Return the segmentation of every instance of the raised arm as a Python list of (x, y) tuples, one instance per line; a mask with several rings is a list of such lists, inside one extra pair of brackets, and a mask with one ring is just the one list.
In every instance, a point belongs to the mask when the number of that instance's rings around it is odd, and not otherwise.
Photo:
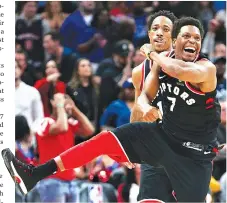
[(215, 89), (216, 85), (216, 68), (214, 64), (207, 60), (202, 60), (195, 62), (197, 63), (189, 62), (185, 62), (181, 60), (175, 59), (170, 58), (162, 55), (163, 54), (158, 54), (154, 52), (150, 52), (150, 58), (155, 61), (156, 61), (159, 66), (161, 66), (162, 70), (172, 77), (176, 78), (180, 80), (198, 84), (199, 83), (209, 83), (213, 81), (214, 81), (213, 85), (211, 85), (211, 89)]

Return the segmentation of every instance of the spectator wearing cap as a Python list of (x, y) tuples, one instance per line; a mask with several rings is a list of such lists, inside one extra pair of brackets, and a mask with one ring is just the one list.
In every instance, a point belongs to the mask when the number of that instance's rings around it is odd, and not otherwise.
[[(118, 42), (117, 42), (114, 48), (114, 52), (111, 58), (106, 59), (101, 62), (95, 76), (94, 77), (94, 83), (100, 85), (99, 90), (100, 96), (99, 94), (98, 115), (98, 121), (103, 111), (110, 103), (118, 98), (118, 95), (120, 91), (120, 88), (124, 82), (125, 81), (129, 78), (131, 77), (132, 67), (132, 60), (133, 50), (132, 52), (133, 45), (127, 40), (122, 40)], [(97, 126), (97, 130), (98, 128), (100, 126)]]
[(226, 96), (226, 80), (225, 76), (226, 68), (226, 58), (224, 57), (219, 57), (215, 58), (213, 62), (215, 65), (217, 69), (217, 74), (216, 72), (217, 78), (217, 95), (216, 95), (218, 99), (224, 99)]
[(119, 99), (116, 100), (111, 103), (105, 110), (101, 117), (100, 122), (100, 126), (102, 130), (104, 130), (108, 129), (108, 130), (113, 127), (118, 127), (124, 124), (129, 123), (130, 119), (130, 117), (131, 109), (134, 104), (134, 93), (135, 95), (134, 87), (132, 83), (132, 79), (131, 78), (124, 82), (119, 95)]
[[(95, 83), (99, 85), (101, 84), (101, 82), (102, 78), (109, 77), (113, 78), (118, 77), (119, 78), (115, 80), (118, 81), (119, 81), (120, 78), (117, 76), (120, 76), (125, 68), (129, 69), (128, 66), (131, 66), (131, 58), (133, 50), (134, 49), (132, 44), (130, 41), (126, 40), (119, 40), (114, 46), (112, 57), (105, 59), (102, 61), (100, 63), (95, 75)], [(130, 55), (128, 54), (131, 53)]]

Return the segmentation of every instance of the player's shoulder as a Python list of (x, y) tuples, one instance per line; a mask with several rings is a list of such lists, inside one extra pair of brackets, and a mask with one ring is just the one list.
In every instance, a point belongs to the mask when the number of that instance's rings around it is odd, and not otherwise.
[(143, 61), (143, 62), (134, 68), (132, 72), (132, 81), (135, 88), (139, 87), (140, 83), (141, 83), (143, 70), (142, 70), (144, 66), (144, 62), (146, 61)]
[(201, 54), (200, 54), (196, 62), (197, 64), (205, 66), (211, 69), (215, 69), (216, 72), (216, 68), (213, 62), (206, 57), (205, 55)]

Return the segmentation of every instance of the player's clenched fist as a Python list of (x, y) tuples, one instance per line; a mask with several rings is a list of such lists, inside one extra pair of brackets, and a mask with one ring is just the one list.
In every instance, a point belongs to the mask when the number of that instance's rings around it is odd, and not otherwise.
[(157, 120), (158, 119), (162, 119), (161, 112), (157, 108), (152, 106), (148, 104), (144, 104), (146, 105), (143, 105), (143, 121), (148, 122), (153, 122)]
[(148, 55), (148, 53), (152, 52), (150, 51), (154, 51), (154, 50), (151, 44), (145, 44), (140, 48), (140, 52), (145, 56), (149, 58)]

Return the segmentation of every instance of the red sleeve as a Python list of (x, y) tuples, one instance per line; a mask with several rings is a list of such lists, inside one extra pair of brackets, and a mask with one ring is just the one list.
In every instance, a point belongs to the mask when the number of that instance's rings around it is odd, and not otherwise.
[(48, 79), (44, 78), (42, 79), (41, 79), (37, 81), (36, 82), (34, 86), (36, 89), (40, 88), (41, 86), (49, 82), (46, 80)]
[(36, 133), (36, 135), (40, 137), (44, 137), (48, 135), (49, 135), (49, 130), (51, 125), (55, 122), (52, 118), (47, 117), (45, 118), (44, 118), (38, 127)]
[(74, 134), (75, 133), (77, 132), (80, 125), (78, 120), (72, 119), (74, 118), (70, 118), (69, 117), (68, 122)]
[(60, 81), (59, 80), (56, 84), (56, 92), (59, 93), (63, 93), (64, 95), (66, 87), (64, 82)]

